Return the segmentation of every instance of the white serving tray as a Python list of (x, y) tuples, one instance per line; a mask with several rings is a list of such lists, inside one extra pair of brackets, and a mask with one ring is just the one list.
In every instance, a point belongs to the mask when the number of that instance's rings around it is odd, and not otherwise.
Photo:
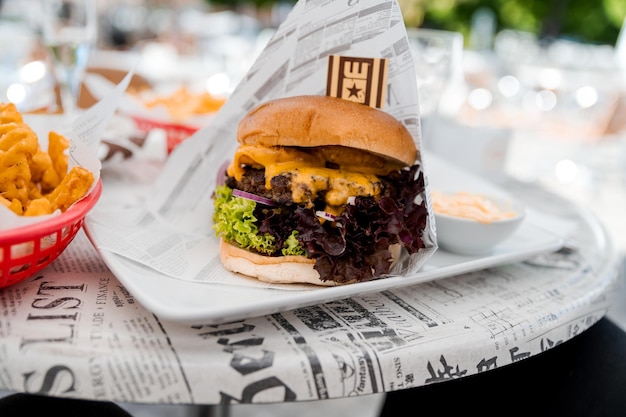
[[(180, 280), (163, 274), (106, 250), (98, 250), (104, 261), (115, 275), (142, 305), (163, 319), (196, 324), (213, 324), (273, 313), (358, 295), (412, 285), (526, 259), (539, 254), (560, 249), (566, 237), (563, 225), (554, 228), (550, 224), (550, 217), (530, 207), (525, 220), (515, 234), (495, 248), (491, 254), (484, 256), (462, 256), (438, 249), (418, 272), (408, 276), (388, 278), (336, 287), (323, 287), (304, 290), (283, 290), (224, 285)], [(471, 191), (501, 194), (506, 192), (496, 185), (457, 169), (433, 155), (424, 156), (425, 170), (431, 187), (446, 189), (455, 188)], [(99, 249), (99, 243), (89, 232), (89, 216), (85, 223), (86, 232), (95, 247)]]

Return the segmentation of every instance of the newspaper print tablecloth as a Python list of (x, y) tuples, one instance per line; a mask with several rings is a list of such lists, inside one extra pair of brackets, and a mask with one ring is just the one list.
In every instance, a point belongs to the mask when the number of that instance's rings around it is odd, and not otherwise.
[(108, 270), (82, 232), (63, 255), (48, 268), (27, 281), (0, 291), (0, 389), (68, 397), (147, 403), (224, 404), (302, 401), (371, 394), (442, 382), (484, 372), (539, 354), (585, 331), (606, 314), (618, 275), (618, 253), (597, 220), (560, 198), (531, 185), (514, 182), (506, 185), (513, 193), (548, 212), (579, 222), (574, 236), (561, 251), (509, 265), (420, 284), (259, 317), (215, 325), (188, 325), (164, 321), (142, 307)]

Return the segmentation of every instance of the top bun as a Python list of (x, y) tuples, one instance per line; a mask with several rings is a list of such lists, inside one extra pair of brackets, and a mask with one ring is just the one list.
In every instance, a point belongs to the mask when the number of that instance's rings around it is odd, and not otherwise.
[(381, 110), (348, 100), (327, 96), (308, 95), (289, 97), (268, 101), (251, 110), (239, 123), (237, 137), (239, 142), (246, 145), (310, 147), (336, 145), (364, 150), (399, 161), (406, 165), (412, 165), (417, 160), (417, 151), (414, 139), (404, 125), (391, 115)]

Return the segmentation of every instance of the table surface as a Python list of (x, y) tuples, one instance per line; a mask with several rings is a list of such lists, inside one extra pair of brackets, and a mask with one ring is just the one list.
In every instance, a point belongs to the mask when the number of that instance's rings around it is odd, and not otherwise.
[[(47, 394), (57, 396), (141, 403), (204, 404), (270, 403), (338, 398), (378, 393), (452, 380), (483, 372), (531, 357), (578, 335), (606, 315), (618, 277), (619, 257), (614, 244), (595, 216), (537, 186), (514, 181), (505, 185), (515, 195), (545, 212), (576, 222), (575, 231), (562, 250), (520, 262), (429, 282), (228, 323), (209, 325), (190, 325), (163, 320), (140, 305), (107, 268), (82, 231), (52, 266), (22, 283), (0, 290), (0, 390)], [(483, 307), (475, 310), (477, 299)]]

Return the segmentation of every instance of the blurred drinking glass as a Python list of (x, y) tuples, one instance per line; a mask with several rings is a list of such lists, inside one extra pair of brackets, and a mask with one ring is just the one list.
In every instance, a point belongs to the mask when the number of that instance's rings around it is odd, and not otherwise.
[(413, 54), (417, 80), (421, 116), (426, 117), (437, 112), (440, 101), (446, 90), (458, 75), (462, 75), (461, 61), (463, 52), (463, 35), (457, 32), (429, 29), (417, 29), (407, 28), (408, 41)]
[(65, 114), (70, 116), (76, 109), (79, 90), (91, 48), (95, 45), (97, 33), (97, 17), (96, 0), (41, 0), (41, 31), (43, 43), (49, 48), (54, 60), (55, 71), (61, 94), (61, 103)]

